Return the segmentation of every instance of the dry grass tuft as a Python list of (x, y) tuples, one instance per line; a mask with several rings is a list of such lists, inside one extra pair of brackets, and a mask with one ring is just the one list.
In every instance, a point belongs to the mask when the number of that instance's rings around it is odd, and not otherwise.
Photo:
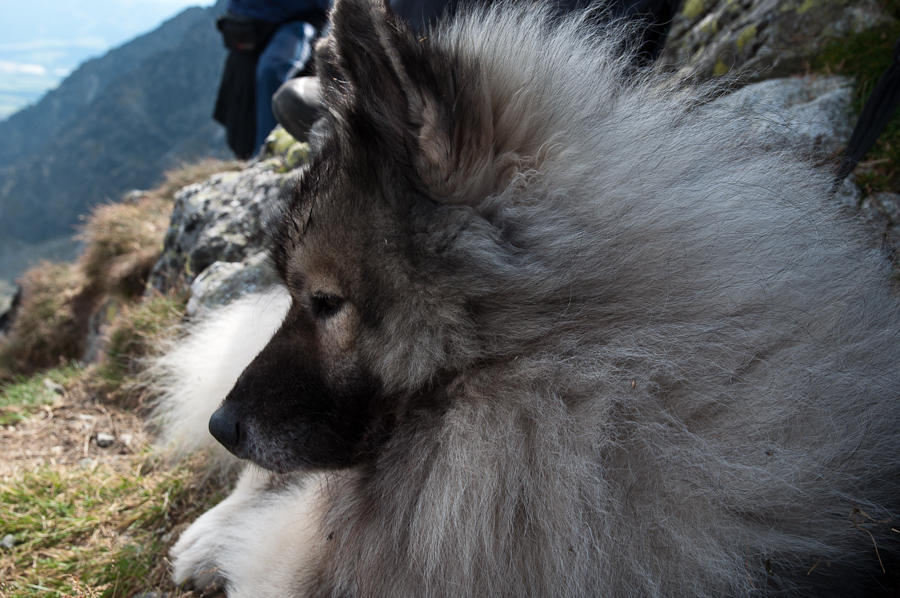
[(179, 167), (166, 172), (162, 183), (154, 189), (148, 192), (149, 196), (154, 197), (172, 199), (179, 190), (188, 185), (204, 181), (213, 175), (222, 172), (241, 170), (246, 165), (242, 161), (226, 161), (211, 159), (206, 159), (190, 164), (183, 164)]
[(133, 204), (108, 204), (95, 207), (80, 236), (85, 243), (85, 250), (79, 261), (79, 265), (87, 278), (93, 282), (106, 293), (127, 299), (131, 299), (143, 293), (147, 279), (161, 252), (172, 209), (172, 203), (164, 198), (145, 196)]
[(99, 291), (90, 284), (82, 272), (75, 264), (43, 262), (26, 272), (21, 281), (23, 291), (22, 300), (10, 331), (0, 347), (0, 371), (6, 370), (6, 378), (10, 373), (27, 374), (43, 368), (53, 367), (63, 362), (81, 358), (84, 352), (89, 319), (99, 300)]

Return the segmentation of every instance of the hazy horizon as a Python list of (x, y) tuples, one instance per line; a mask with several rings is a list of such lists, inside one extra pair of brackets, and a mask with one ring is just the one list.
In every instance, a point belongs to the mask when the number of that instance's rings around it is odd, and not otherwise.
[(0, 120), (38, 100), (81, 64), (156, 28), (163, 22), (191, 6), (211, 6), (215, 0), (87, 0), (76, 3), (62, 3), (55, 0), (33, 0), (26, 3), (6, 3), (0, 21)]

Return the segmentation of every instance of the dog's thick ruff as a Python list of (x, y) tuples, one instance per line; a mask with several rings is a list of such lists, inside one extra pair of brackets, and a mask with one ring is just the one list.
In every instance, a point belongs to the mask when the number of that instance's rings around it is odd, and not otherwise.
[(749, 135), (749, 116), (700, 92), (632, 71), (614, 32), (593, 37), (575, 18), (553, 22), (534, 7), (503, 6), (462, 16), (424, 38), (415, 37), (380, 5), (361, 0), (337, 0), (331, 34), (317, 51), (328, 114), (318, 156), (299, 180), (273, 254), (293, 301), (284, 322), (228, 395), (219, 419), (235, 453), (282, 474), (252, 470), (236, 494), (188, 529), (173, 551), (177, 580), (224, 586), (230, 596), (501, 596), (715, 597), (752, 595), (872, 596), (896, 560), (900, 440), (900, 321), (879, 255), (864, 249), (864, 233), (825, 204), (831, 177)]

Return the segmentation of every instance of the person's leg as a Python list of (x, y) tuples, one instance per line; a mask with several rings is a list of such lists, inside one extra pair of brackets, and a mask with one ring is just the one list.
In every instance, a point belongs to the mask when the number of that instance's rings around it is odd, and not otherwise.
[(316, 29), (308, 23), (296, 21), (285, 24), (278, 29), (260, 56), (257, 68), (257, 113), (256, 144), (257, 152), (269, 134), (277, 124), (271, 108), (272, 98), (279, 86), (287, 79), (302, 71), (312, 56), (312, 43), (316, 35)]

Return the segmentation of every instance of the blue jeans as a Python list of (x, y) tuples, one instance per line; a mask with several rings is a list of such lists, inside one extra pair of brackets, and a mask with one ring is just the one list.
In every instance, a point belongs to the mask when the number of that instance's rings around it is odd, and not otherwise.
[(304, 70), (312, 55), (312, 43), (317, 34), (316, 28), (306, 22), (294, 21), (281, 25), (259, 57), (256, 72), (256, 147), (258, 152), (266, 138), (277, 124), (271, 108), (272, 97), (282, 83)]

